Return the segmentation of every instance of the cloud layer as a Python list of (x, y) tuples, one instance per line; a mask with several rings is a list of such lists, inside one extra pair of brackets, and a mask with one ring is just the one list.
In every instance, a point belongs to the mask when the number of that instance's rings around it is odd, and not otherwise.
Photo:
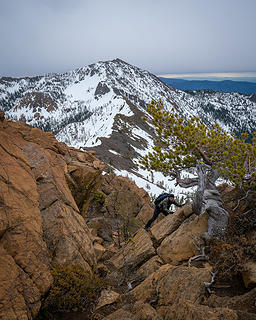
[(256, 0), (192, 0), (82, 0), (0, 0), (0, 27), (1, 45), (0, 76), (14, 76), (35, 75), (52, 72), (63, 72), (102, 60), (111, 60), (118, 57), (130, 63), (157, 74), (169, 73), (206, 72), (256, 71), (256, 44), (255, 40), (256, 21), (255, 17), (256, 7)]

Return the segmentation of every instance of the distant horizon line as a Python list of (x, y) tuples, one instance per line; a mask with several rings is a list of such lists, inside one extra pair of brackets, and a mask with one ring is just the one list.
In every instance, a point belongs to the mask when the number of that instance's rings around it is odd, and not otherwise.
[(208, 79), (217, 80), (225, 80), (225, 79), (229, 80), (233, 79), (234, 80), (243, 80), (255, 78), (256, 81), (256, 71), (251, 71), (253, 72), (208, 72), (188, 73), (174, 73), (162, 74), (158, 74), (157, 77), (168, 78), (172, 79), (170, 78), (193, 80), (204, 80)]

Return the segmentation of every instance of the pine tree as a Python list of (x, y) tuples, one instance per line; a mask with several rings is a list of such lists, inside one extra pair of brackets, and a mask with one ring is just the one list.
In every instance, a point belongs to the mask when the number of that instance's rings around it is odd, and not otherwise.
[[(194, 196), (193, 203), (194, 211), (199, 215), (207, 211), (209, 215), (207, 238), (214, 236), (220, 238), (224, 237), (228, 219), (228, 214), (222, 205), (221, 199), (216, 187), (216, 180), (221, 177), (229, 181), (235, 186), (248, 190), (255, 190), (256, 182), (256, 133), (253, 134), (252, 143), (246, 142), (248, 138), (248, 133), (241, 134), (241, 139), (227, 133), (217, 123), (213, 127), (209, 127), (200, 122), (199, 118), (193, 117), (189, 119), (184, 118), (177, 113), (174, 108), (167, 110), (160, 99), (160, 102), (152, 101), (147, 110), (150, 116), (147, 120), (153, 125), (156, 135), (156, 140), (152, 151), (140, 159), (140, 163), (143, 169), (160, 171), (166, 176), (172, 177), (182, 187), (199, 186)], [(192, 168), (196, 169), (196, 178), (190, 178), (182, 179), (182, 172)]]
[(175, 112), (173, 108), (167, 111), (161, 101), (158, 102), (152, 101), (147, 110), (152, 117), (148, 119), (154, 126), (157, 137), (155, 142), (154, 151), (149, 153), (140, 160), (141, 165), (146, 169), (160, 171), (165, 175), (179, 178), (181, 172), (192, 167), (196, 167), (197, 161), (202, 162), (214, 169), (218, 170), (219, 175), (228, 180), (234, 185), (244, 189), (255, 188), (256, 184), (256, 133), (253, 133), (252, 139), (252, 143), (246, 142), (249, 136), (247, 133), (241, 134), (241, 140), (233, 135), (230, 135), (217, 124), (211, 128), (200, 122), (199, 118), (195, 118), (185, 119)]

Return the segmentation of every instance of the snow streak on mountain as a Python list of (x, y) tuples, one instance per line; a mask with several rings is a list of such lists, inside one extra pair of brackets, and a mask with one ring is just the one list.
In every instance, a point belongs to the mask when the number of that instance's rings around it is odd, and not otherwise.
[(43, 76), (16, 79), (12, 78), (0, 78), (0, 108), (4, 110), (9, 119), (26, 122), (31, 125), (54, 133), (58, 139), (74, 147), (87, 149), (91, 148), (95, 150), (98, 157), (117, 172), (134, 178), (139, 185), (154, 193), (163, 188), (168, 189), (166, 178), (159, 174), (151, 174), (137, 169), (134, 162), (140, 155), (144, 155), (153, 147), (153, 129), (140, 119), (146, 112), (146, 106), (152, 99), (157, 100), (161, 98), (167, 108), (174, 107), (177, 111), (185, 116), (199, 116), (205, 123), (210, 124), (217, 122), (228, 131), (238, 133), (242, 131), (253, 132), (256, 128), (256, 103), (247, 96), (234, 93), (208, 92), (195, 92), (187, 93), (170, 87), (148, 72), (133, 66), (119, 59), (111, 61), (100, 62), (62, 74), (50, 74)]

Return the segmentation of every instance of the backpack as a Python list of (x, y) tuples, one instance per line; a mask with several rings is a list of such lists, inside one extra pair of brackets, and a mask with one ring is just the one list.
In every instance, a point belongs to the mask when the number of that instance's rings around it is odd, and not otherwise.
[(168, 197), (170, 197), (170, 193), (162, 193), (164, 194), (160, 194), (155, 200), (154, 203), (156, 206), (160, 204), (159, 203), (163, 200)]

